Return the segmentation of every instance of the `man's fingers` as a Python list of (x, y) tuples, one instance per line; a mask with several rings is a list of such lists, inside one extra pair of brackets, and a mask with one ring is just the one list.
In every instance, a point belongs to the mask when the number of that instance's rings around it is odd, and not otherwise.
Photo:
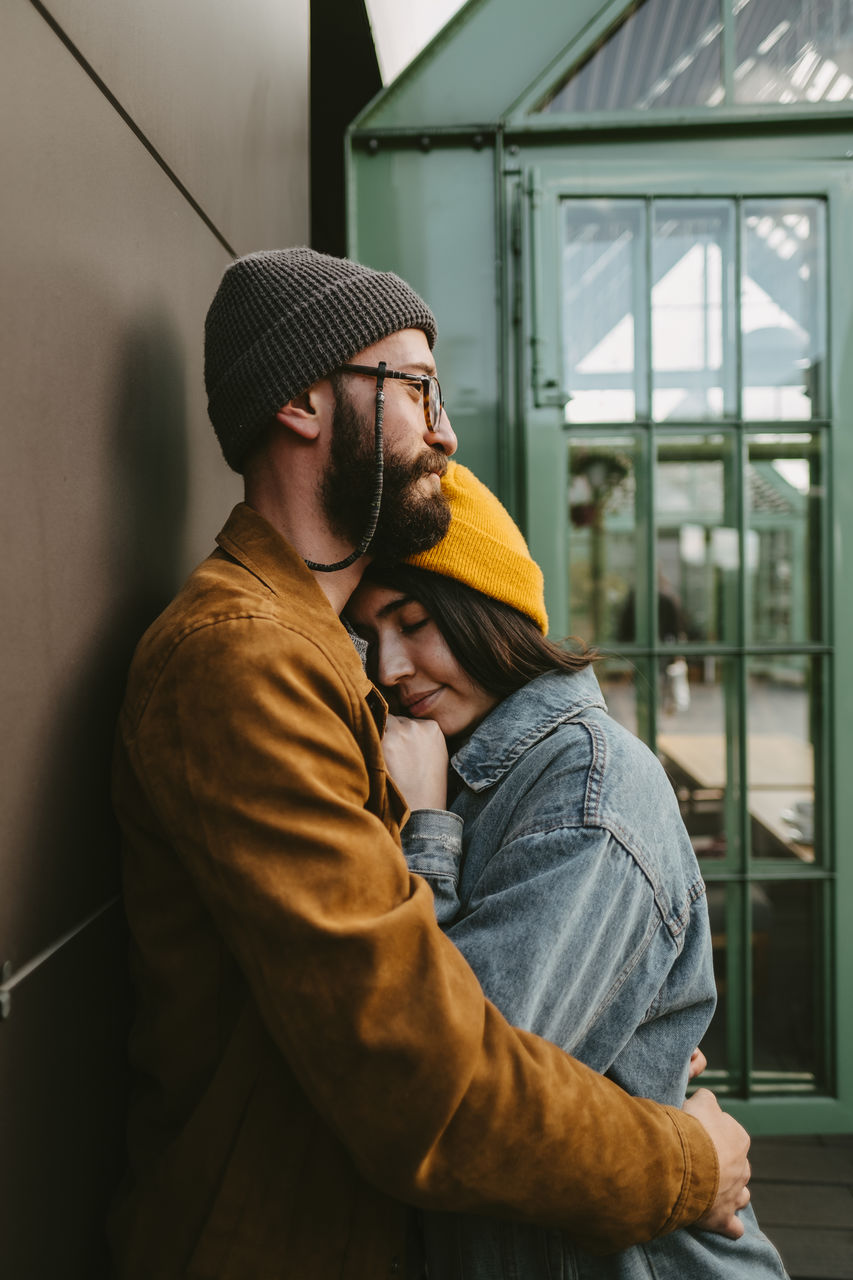
[(719, 1182), (717, 1195), (714, 1204), (698, 1223), (700, 1227), (718, 1232), (731, 1239), (739, 1239), (743, 1234), (743, 1225), (734, 1214), (749, 1203), (749, 1192), (746, 1186), (751, 1173), (748, 1159), (749, 1137), (745, 1130), (731, 1117), (722, 1112), (714, 1095), (705, 1089), (698, 1089), (684, 1105), (684, 1109), (692, 1114), (704, 1125), (716, 1148), (719, 1162)]
[(743, 1236), (745, 1229), (744, 1224), (734, 1214), (729, 1220), (725, 1227), (719, 1233), (730, 1239), (736, 1240)]

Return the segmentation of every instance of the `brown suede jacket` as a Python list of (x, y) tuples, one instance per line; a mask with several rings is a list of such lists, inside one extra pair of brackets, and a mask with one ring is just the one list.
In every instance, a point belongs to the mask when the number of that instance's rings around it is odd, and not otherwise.
[(243, 504), (234, 510), (212, 553), (144, 637), (133, 661), (117, 739), (114, 793), (124, 839), (124, 880), (137, 1002), (130, 1052), (136, 1081), (129, 1126), (130, 1170), (113, 1215), (111, 1231), (120, 1280), (371, 1280), (404, 1274), (406, 1204), (506, 1215), (563, 1228), (595, 1251), (621, 1248), (694, 1221), (714, 1200), (718, 1170), (713, 1146), (699, 1123), (682, 1112), (633, 1098), (542, 1039), (511, 1028), (485, 999), (472, 971), (436, 925), (431, 889), (407, 870), (397, 834), (406, 812), (386, 775), (380, 746), (385, 712), (341, 623), (297, 553), (257, 514)]

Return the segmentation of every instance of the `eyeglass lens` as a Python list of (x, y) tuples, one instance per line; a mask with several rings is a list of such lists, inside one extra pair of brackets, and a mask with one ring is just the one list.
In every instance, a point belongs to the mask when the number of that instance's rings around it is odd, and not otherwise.
[(441, 388), (437, 377), (431, 376), (428, 380), (429, 385), (427, 406), (428, 412), (428, 426), (430, 430), (435, 431), (439, 428), (442, 406)]

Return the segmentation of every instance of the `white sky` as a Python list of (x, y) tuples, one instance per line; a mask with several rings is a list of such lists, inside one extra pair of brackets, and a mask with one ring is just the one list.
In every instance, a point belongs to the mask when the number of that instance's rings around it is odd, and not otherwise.
[(366, 6), (373, 33), (383, 84), (389, 84), (463, 5), (464, 0), (366, 0)]

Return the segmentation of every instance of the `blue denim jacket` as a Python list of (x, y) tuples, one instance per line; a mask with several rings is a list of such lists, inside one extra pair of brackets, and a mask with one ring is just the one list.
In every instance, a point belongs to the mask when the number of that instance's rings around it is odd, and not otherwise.
[[(433, 887), (439, 923), (470, 962), (488, 996), (512, 1023), (548, 1038), (633, 1093), (679, 1107), (684, 1099), (690, 1053), (703, 1038), (716, 1001), (704, 884), (671, 787), (659, 762), (643, 743), (609, 717), (591, 667), (575, 675), (552, 672), (539, 677), (495, 707), (451, 761), (463, 785), (450, 814), (416, 811), (402, 834), (408, 864)], [(424, 1229), (430, 1280), (587, 1280), (691, 1280), (696, 1277), (754, 1280), (785, 1277), (779, 1257), (748, 1209), (742, 1214), (747, 1234), (737, 1242), (701, 1230), (684, 1230), (604, 1259), (586, 1254), (558, 1232), (498, 1220), (449, 1214), (425, 1214)]]

